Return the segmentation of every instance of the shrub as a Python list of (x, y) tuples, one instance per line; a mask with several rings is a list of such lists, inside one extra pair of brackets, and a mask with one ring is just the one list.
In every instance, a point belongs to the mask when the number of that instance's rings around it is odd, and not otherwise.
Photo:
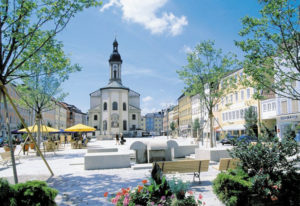
[(15, 196), (14, 191), (6, 179), (0, 178), (0, 199), (1, 205), (6, 206), (11, 206), (16, 205), (16, 201), (14, 197)]
[(247, 198), (248, 196), (251, 192), (251, 187), (252, 183), (249, 181), (247, 173), (240, 169), (230, 171), (226, 172), (221, 172), (213, 182), (213, 190), (217, 195), (220, 200), (227, 205), (241, 205), (245, 203), (247, 203)]
[(55, 201), (54, 200), (58, 192), (58, 191), (49, 187), (46, 182), (40, 181), (28, 181), (25, 183), (20, 183), (13, 186), (12, 186), (15, 191), (15, 196), (17, 203), (17, 205), (27, 206), (43, 206), (47, 205), (48, 206), (52, 206), (56, 205)]
[(190, 184), (188, 183), (183, 182), (181, 179), (174, 178), (168, 181), (168, 183), (169, 187), (173, 194), (175, 194), (177, 199), (184, 199), (185, 195), (185, 192), (186, 194), (188, 187), (189, 189)]

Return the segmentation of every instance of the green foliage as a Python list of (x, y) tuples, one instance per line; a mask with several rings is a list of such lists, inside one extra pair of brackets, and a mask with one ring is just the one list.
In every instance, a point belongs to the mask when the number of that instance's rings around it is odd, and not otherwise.
[[(253, 193), (264, 199), (269, 200), (272, 198), (276, 198), (280, 200), (285, 199), (292, 199), (293, 194), (288, 192), (293, 188), (295, 188), (295, 184), (299, 184), (299, 174), (297, 174), (297, 164), (299, 164), (299, 157), (295, 156), (299, 151), (296, 142), (294, 139), (295, 135), (291, 132), (287, 132), (285, 137), (281, 141), (275, 137), (272, 138), (263, 136), (259, 138), (256, 145), (251, 145), (241, 144), (231, 150), (230, 153), (233, 158), (239, 158), (241, 161), (241, 165), (243, 169), (249, 176), (251, 178)], [(263, 133), (263, 135), (268, 135), (268, 133)], [(265, 140), (270, 140), (269, 142), (265, 142)], [(288, 179), (290, 175), (291, 179)]]
[(229, 206), (237, 205), (241, 205), (247, 203), (248, 199), (248, 196), (251, 192), (251, 188), (252, 184), (248, 179), (248, 174), (243, 171), (244, 170), (238, 169), (237, 170), (233, 170), (228, 172), (221, 172), (213, 182), (213, 190), (214, 192), (222, 202)]
[(260, 16), (254, 17), (245, 16), (242, 20), (243, 28), (238, 34), (245, 39), (236, 42), (236, 45), (240, 47), (245, 53), (244, 68), (244, 72), (252, 78), (245, 79), (245, 83), (253, 87), (257, 88), (257, 91), (263, 90), (274, 92), (286, 97), (291, 97), (294, 99), (300, 99), (300, 94), (293, 83), (300, 80), (300, 76), (299, 47), (300, 43), (299, 32), (299, 1), (295, 0), (257, 0), (261, 5)]
[(194, 122), (193, 123), (193, 130), (196, 131), (200, 128), (200, 125), (199, 118), (196, 118)]
[(180, 179), (173, 177), (173, 179), (169, 180), (168, 183), (169, 186), (171, 191), (172, 191), (172, 193), (176, 195), (177, 199), (184, 199), (185, 195), (186, 192), (190, 185), (190, 183), (186, 182), (186, 183), (184, 182)]
[(55, 201), (54, 200), (58, 192), (58, 191), (49, 187), (46, 183), (47, 182), (39, 181), (29, 181), (25, 183), (20, 183), (13, 186), (14, 190), (16, 191), (16, 195), (17, 205), (22, 205), (27, 206), (25, 205), (31, 206), (35, 205), (36, 206), (42, 206), (46, 205), (48, 206), (52, 206), (56, 205)]
[(171, 206), (198, 206), (199, 204), (198, 205), (194, 197), (193, 196), (189, 196), (184, 199), (180, 199), (174, 198), (171, 202)]
[(245, 133), (250, 136), (255, 137), (257, 137), (257, 113), (254, 106), (251, 106), (245, 110), (244, 118), (245, 120)]
[(12, 206), (16, 205), (16, 200), (14, 196), (15, 196), (13, 188), (10, 185), (6, 179), (0, 178), (0, 199), (1, 205), (6, 206)]
[(170, 123), (170, 127), (173, 132), (175, 129), (175, 123), (173, 121)]
[(28, 181), (25, 183), (21, 183), (13, 185), (10, 185), (7, 181), (7, 180), (0, 178), (0, 199), (1, 205), (8, 206), (22, 205), (27, 206), (52, 206), (56, 205), (55, 201), (54, 201), (58, 191), (49, 187), (46, 183), (47, 182), (39, 181)]

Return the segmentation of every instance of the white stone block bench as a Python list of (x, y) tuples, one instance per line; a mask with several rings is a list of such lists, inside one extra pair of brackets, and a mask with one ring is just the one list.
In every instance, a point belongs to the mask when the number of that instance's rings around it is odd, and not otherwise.
[(88, 148), (87, 151), (87, 153), (95, 153), (110, 152), (118, 152), (118, 148)]
[(85, 170), (102, 169), (107, 169), (122, 168), (126, 168), (131, 166), (130, 163), (130, 155), (129, 153), (119, 152), (118, 153), (112, 152), (103, 152), (101, 153), (89, 153), (85, 154), (84, 159), (84, 164)]

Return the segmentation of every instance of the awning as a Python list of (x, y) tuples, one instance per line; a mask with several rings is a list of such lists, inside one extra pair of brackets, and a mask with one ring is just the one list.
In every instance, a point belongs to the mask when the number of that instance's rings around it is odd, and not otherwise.
[(245, 129), (244, 125), (240, 124), (236, 124), (238, 125), (232, 125), (224, 126), (221, 128), (219, 128), (215, 131), (222, 131), (237, 130), (244, 130)]

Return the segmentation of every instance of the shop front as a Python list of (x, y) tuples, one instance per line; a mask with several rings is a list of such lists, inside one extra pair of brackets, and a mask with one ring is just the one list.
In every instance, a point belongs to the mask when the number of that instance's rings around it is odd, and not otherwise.
[(296, 129), (296, 127), (300, 122), (300, 113), (295, 113), (297, 114), (281, 115), (276, 118), (277, 122), (277, 135), (280, 139), (284, 137), (284, 133), (288, 130), (288, 128), (294, 129), (292, 130)]

